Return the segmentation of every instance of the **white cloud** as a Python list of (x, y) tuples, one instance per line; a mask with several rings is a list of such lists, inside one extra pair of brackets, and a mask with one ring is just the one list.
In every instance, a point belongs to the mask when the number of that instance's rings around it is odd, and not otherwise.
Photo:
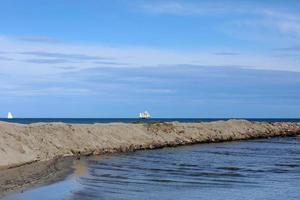
[[(90, 69), (102, 67), (104, 71), (110, 68), (114, 69), (123, 68), (142, 68), (157, 67), (157, 71), (165, 66), (170, 70), (174, 66), (182, 65), (183, 69), (185, 65), (210, 66), (221, 66), (225, 69), (228, 67), (234, 67), (254, 69), (294, 71), (300, 72), (300, 66), (298, 60), (287, 57), (277, 59), (267, 54), (246, 52), (242, 52), (236, 49), (219, 49), (177, 50), (157, 48), (120, 46), (116, 47), (102, 45), (78, 44), (39, 42), (40, 43), (20, 40), (10, 37), (0, 36), (0, 47), (3, 51), (1, 55), (0, 64), (0, 76), (1, 94), (28, 96), (53, 94), (60, 95), (66, 94), (71, 95), (76, 93), (84, 95), (93, 93), (93, 84), (85, 80), (91, 78), (80, 73), (80, 71)], [(118, 87), (111, 82), (107, 83), (102, 82), (95, 90), (108, 91), (104, 88), (114, 88)], [(167, 89), (153, 89), (141, 88), (143, 90), (155, 93), (171, 93), (174, 91)], [(123, 77), (124, 81), (133, 77)], [(73, 77), (71, 72), (76, 72), (77, 75)], [(103, 77), (91, 77), (100, 79)], [(69, 78), (66, 74), (69, 74)]]
[(293, 36), (300, 37), (300, 21), (281, 21), (277, 24), (278, 26), (278, 30), (279, 28), (280, 32), (284, 33), (291, 34), (291, 36)]
[(0, 60), (0, 67), (1, 73), (34, 74), (50, 74), (63, 72), (73, 70), (73, 71), (101, 66), (104, 67), (142, 67), (185, 64), (220, 66), (239, 66), (245, 68), (250, 68), (274, 70), (300, 71), (299, 63), (286, 58), (279, 60), (274, 60), (274, 58), (265, 53), (242, 52), (237, 49), (229, 49), (235, 54), (217, 54), (214, 52), (228, 52), (227, 50), (219, 49), (178, 50), (146, 47), (131, 47), (123, 46), (115, 47), (102, 45), (78, 44), (56, 43), (52, 44), (46, 43), (25, 42), (17, 40), (13, 38), (1, 36), (0, 39), (0, 48), (7, 52), (1, 56), (11, 58), (14, 60), (6, 59)]
[(12, 86), (4, 87), (0, 87), (0, 92), (1, 98), (12, 97), (21, 97), (42, 96), (48, 96), (52, 95), (57, 96), (57, 95), (62, 96), (82, 96), (86, 95), (88, 96), (94, 94), (90, 89), (84, 88), (73, 88), (61, 86), (62, 87), (53, 87), (35, 88), (25, 87), (21, 85), (10, 85)]
[(59, 43), (60, 41), (56, 39), (50, 37), (40, 36), (25, 36), (23, 37), (19, 37), (16, 39), (23, 41), (31, 42), (44, 43)]
[[(239, 19), (235, 20), (223, 21), (225, 28), (230, 30), (225, 31), (239, 38), (250, 39), (248, 38), (261, 40), (273, 38), (278, 40), (278, 33), (282, 37), (294, 38), (299, 39), (300, 35), (300, 14), (291, 12), (285, 9), (271, 8), (272, 5), (266, 4), (263, 2), (254, 3), (246, 2), (226, 2), (226, 3), (218, 1), (208, 2), (189, 3), (182, 1), (161, 1), (157, 3), (148, 3), (141, 6), (143, 10), (150, 13), (161, 14), (183, 15), (204, 16), (229, 15), (237, 15)], [(264, 29), (265, 32), (269, 31), (267, 35), (261, 34), (260, 29)], [(227, 23), (229, 26), (225, 27)]]
[(296, 37), (300, 37), (300, 15), (298, 14), (288, 12), (275, 9), (263, 9), (265, 10), (261, 10), (260, 14), (262, 18), (260, 20), (264, 22), (264, 26), (276, 29), (279, 32), (285, 36)]
[(151, 4), (143, 5), (143, 7), (144, 9), (155, 13), (173, 13), (177, 14), (184, 13), (186, 11), (191, 11), (190, 9), (177, 2), (166, 2), (153, 5), (155, 4)]
[(213, 3), (209, 2), (200, 1), (196, 3), (189, 3), (182, 1), (161, 1), (159, 2), (142, 4), (141, 7), (144, 11), (151, 13), (158, 14), (165, 14), (188, 15), (216, 15), (228, 13), (243, 13), (253, 12), (256, 10), (253, 6), (251, 10), (247, 9), (247, 5), (239, 5), (238, 7), (236, 3), (234, 3), (226, 2), (226, 3), (218, 1), (213, 1)]

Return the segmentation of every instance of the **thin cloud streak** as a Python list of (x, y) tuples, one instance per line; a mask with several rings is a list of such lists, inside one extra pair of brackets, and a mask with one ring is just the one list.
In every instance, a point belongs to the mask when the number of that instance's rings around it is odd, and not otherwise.
[(71, 63), (74, 61), (70, 61), (65, 59), (28, 59), (23, 61), (25, 62), (39, 64), (54, 64), (67, 63)]
[(254, 7), (250, 10), (246, 7), (250, 5), (236, 7), (236, 4), (234, 4), (227, 2), (226, 4), (215, 1), (212, 3), (201, 2), (195, 3), (189, 3), (182, 1), (162, 1), (160, 2), (151, 3), (147, 3), (140, 5), (141, 9), (145, 11), (151, 13), (160, 14), (164, 14), (187, 15), (197, 15), (201, 16), (206, 15), (220, 15), (228, 13), (234, 13), (238, 14), (243, 13), (255, 12), (255, 7)]
[[(141, 5), (141, 9), (148, 13), (161, 14), (177, 15), (198, 16), (200, 17), (205, 16), (212, 16), (239, 15), (240, 20), (236, 21), (225, 21), (224, 24), (230, 24), (234, 23), (235, 28), (238, 36), (239, 30), (241, 30), (241, 38), (244, 31), (247, 30), (253, 33), (253, 30), (262, 28), (275, 29), (278, 33), (286, 36), (287, 37), (295, 38), (295, 37), (299, 39), (300, 35), (300, 16), (298, 13), (294, 13), (288, 12), (284, 10), (280, 10), (276, 8), (272, 8), (269, 4), (264, 4), (263, 2), (258, 6), (254, 4), (248, 3), (217, 2), (207, 3), (200, 2), (194, 3), (189, 3), (182, 1), (163, 1), (156, 3), (146, 3)], [(232, 29), (232, 27), (228, 27), (228, 29)]]
[(26, 55), (30, 55), (38, 57), (54, 58), (59, 59), (67, 59), (84, 60), (113, 60), (113, 58), (103, 57), (97, 56), (93, 56), (82, 54), (74, 54), (62, 53), (44, 52), (40, 51), (42, 52), (32, 51), (34, 52), (21, 52), (20, 54)]
[(28, 42), (44, 43), (50, 43), (48, 44), (55, 43), (60, 43), (61, 41), (54, 38), (43, 36), (24, 36), (22, 37), (17, 37), (16, 39), (21, 41)]
[(294, 46), (281, 48), (273, 49), (276, 51), (291, 52), (300, 52), (300, 45), (296, 46)]
[(214, 55), (227, 56), (235, 56), (240, 55), (240, 53), (230, 52), (217, 52), (213, 53)]
[[(13, 73), (55, 73), (55, 70), (62, 69), (66, 63), (79, 70), (101, 66), (120, 67), (137, 67), (158, 66), (177, 65), (181, 64), (188, 65), (197, 65), (200, 63), (207, 66), (238, 66), (242, 68), (249, 68), (275, 70), (300, 71), (299, 62), (292, 59), (286, 58), (276, 60), (272, 57), (258, 53), (245, 52), (239, 53), (239, 51), (234, 49), (230, 52), (215, 49), (208, 51), (206, 49), (192, 50), (177, 50), (157, 48), (137, 47), (113, 47), (98, 45), (79, 45), (62, 43), (49, 45), (45, 44), (41, 45), (36, 43), (21, 43), (17, 41), (6, 37), (0, 44), (0, 48), (6, 49), (10, 56), (15, 59), (8, 64), (2, 65), (1, 69)], [(41, 62), (43, 65), (43, 71), (39, 69)]]
[(11, 57), (0, 56), (0, 61), (11, 61), (15, 59), (9, 58)]

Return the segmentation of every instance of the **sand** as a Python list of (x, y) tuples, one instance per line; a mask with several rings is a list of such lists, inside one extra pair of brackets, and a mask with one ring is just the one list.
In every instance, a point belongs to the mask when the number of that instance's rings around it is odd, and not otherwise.
[(0, 171), (0, 198), (11, 193), (18, 192), (22, 192), (27, 189), (44, 185), (48, 184), (65, 179), (68, 175), (72, 174), (74, 170), (73, 167), (73, 158), (64, 158), (62, 159), (55, 159), (48, 161), (43, 161), (34, 163), (30, 165), (24, 165), (19, 167), (3, 170)]
[(26, 125), (12, 123), (0, 122), (0, 196), (10, 191), (14, 191), (62, 177), (71, 169), (66, 162), (57, 162), (57, 160), (69, 160), (62, 158), (77, 157), (85, 155), (99, 155), (107, 153), (132, 151), (146, 149), (150, 149), (175, 146), (188, 144), (218, 142), (282, 136), (292, 136), (300, 134), (300, 123), (281, 123), (251, 122), (243, 120), (230, 120), (228, 121), (222, 121), (202, 123), (177, 123), (179, 122), (165, 123), (133, 124), (120, 123), (100, 124), (75, 124), (53, 123), (38, 123)]

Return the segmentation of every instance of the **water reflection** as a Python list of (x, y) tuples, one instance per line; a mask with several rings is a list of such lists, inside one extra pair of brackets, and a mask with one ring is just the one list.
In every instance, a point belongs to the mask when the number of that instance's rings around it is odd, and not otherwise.
[(88, 174), (88, 166), (86, 160), (82, 159), (79, 160), (77, 159), (73, 161), (74, 175), (78, 177), (80, 177)]

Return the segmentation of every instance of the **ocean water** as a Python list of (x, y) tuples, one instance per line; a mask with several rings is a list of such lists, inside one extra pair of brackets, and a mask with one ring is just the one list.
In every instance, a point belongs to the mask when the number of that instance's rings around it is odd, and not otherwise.
[[(61, 122), (65, 123), (82, 124), (106, 123), (120, 122), (129, 123), (144, 122), (148, 123), (153, 122), (170, 122), (174, 121), (183, 122), (208, 122), (222, 120), (229, 120), (229, 118), (154, 118), (143, 120), (144, 119), (132, 118), (20, 118), (10, 119), (0, 118), (0, 121), (19, 123), (23, 124), (27, 124), (43, 122)], [(256, 121), (277, 122), (300, 122), (300, 118), (243, 118), (252, 121)]]
[(300, 200), (300, 136), (297, 137), (284, 137), (212, 144), (203, 144), (181, 147), (152, 150), (85, 158), (74, 162), (75, 172), (65, 180), (46, 186), (41, 187), (7, 197), (5, 200), (30, 200), (34, 199), (53, 200), (63, 199), (68, 200), (93, 200), (97, 199), (106, 200), (127, 200), (161, 199), (172, 200), (176, 199), (185, 200), (201, 199), (206, 200), (239, 200), (243, 199), (252, 200)]

